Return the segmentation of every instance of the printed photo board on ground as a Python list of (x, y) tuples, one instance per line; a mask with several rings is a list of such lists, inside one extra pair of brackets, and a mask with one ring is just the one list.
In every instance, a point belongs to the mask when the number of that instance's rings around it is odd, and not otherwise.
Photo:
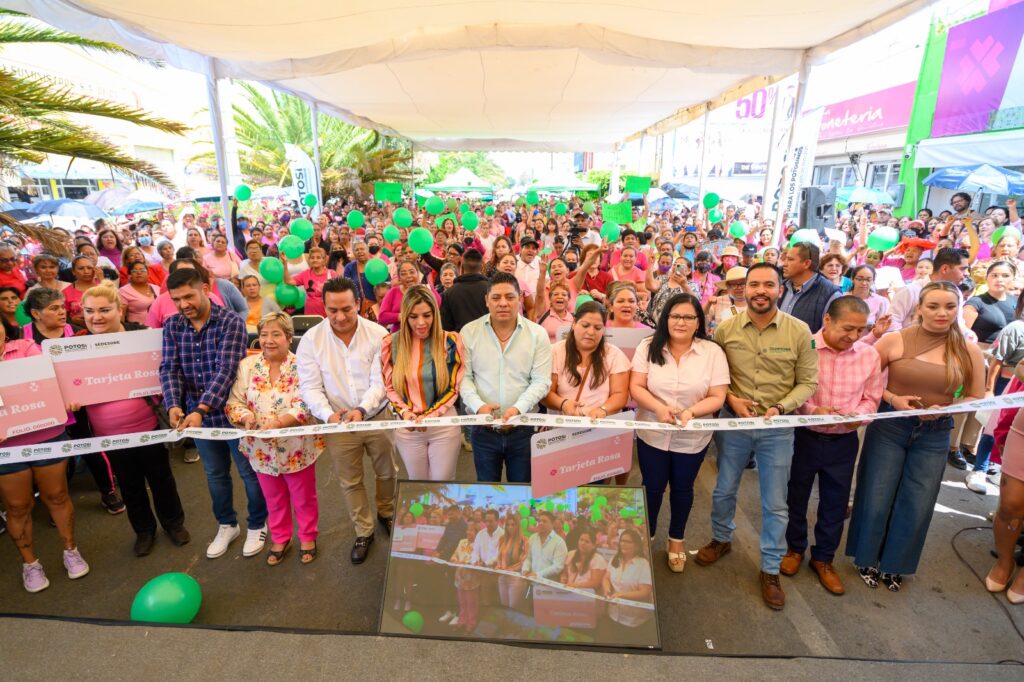
[(640, 487), (594, 485), (570, 489), (547, 497), (532, 497), (530, 485), (404, 481), (399, 484), (396, 518), (389, 558), (380, 622), (380, 633), (477, 640), (525, 641), (655, 649), (660, 643), (644, 490)]

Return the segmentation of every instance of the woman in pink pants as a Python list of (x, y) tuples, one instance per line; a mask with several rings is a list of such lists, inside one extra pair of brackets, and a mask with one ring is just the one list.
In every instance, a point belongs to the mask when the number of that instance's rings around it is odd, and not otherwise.
[[(273, 566), (280, 563), (291, 546), (293, 509), (298, 527), (301, 563), (309, 563), (316, 558), (318, 511), (314, 462), (325, 447), (321, 436), (299, 436), (280, 438), (258, 438), (247, 436), (241, 439), (239, 447), (249, 460), (257, 476), (268, 507), (268, 522), (272, 543), (266, 563)], [(232, 424), (247, 430), (262, 430), (283, 428), (309, 423), (311, 417), (299, 394), (296, 359), (289, 349), (294, 332), (290, 316), (278, 312), (264, 316), (257, 325), (261, 353), (242, 359), (225, 411)]]
[[(398, 331), (382, 340), (382, 367), (385, 386), (393, 412), (404, 420), (419, 421), (426, 417), (451, 416), (456, 414), (455, 404), (464, 370), (464, 351), (459, 334), (442, 330), (438, 307), (432, 289), (417, 284), (406, 291), (402, 301)], [(458, 425), (441, 427), (401, 429), (395, 432), (395, 444), (411, 480), (454, 480), (458, 456), (461, 450), (461, 431)]]

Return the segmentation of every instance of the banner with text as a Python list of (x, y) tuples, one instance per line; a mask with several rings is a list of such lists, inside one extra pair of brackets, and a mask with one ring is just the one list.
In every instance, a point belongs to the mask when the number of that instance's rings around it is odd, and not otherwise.
[(146, 330), (45, 340), (42, 345), (44, 354), (51, 359), (61, 393), (66, 404), (88, 405), (159, 394), (161, 390), (159, 368), (161, 358), (162, 330)]

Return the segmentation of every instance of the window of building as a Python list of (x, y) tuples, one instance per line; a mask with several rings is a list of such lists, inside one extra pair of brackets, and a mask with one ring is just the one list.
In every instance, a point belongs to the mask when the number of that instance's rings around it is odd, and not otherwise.
[(813, 174), (813, 184), (818, 185), (829, 185), (837, 187), (845, 187), (857, 185), (857, 172), (856, 167), (852, 164), (836, 164), (834, 165), (827, 165), (815, 166)]
[(868, 187), (874, 189), (888, 192), (891, 195), (895, 196), (898, 191), (900, 164), (899, 162), (889, 162), (885, 163), (873, 163), (868, 166)]

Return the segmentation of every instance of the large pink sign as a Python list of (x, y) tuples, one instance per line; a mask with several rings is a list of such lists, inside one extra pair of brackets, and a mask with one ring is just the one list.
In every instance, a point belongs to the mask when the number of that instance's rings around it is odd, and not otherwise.
[(914, 100), (916, 83), (911, 82), (826, 106), (823, 114), (819, 136), (819, 140), (837, 139), (866, 133), (903, 127), (908, 124)]
[[(633, 428), (614, 429), (558, 428), (535, 434), (531, 440), (531, 494), (537, 499), (629, 471), (632, 465), (633, 443)], [(611, 415), (612, 419), (632, 420), (636, 417), (632, 411)]]
[(3, 371), (0, 375), (0, 435), (8, 438), (64, 424), (67, 418), (60, 390), (49, 358), (44, 355), (3, 362)]
[(52, 359), (58, 382), (65, 401), (70, 404), (88, 405), (157, 394), (161, 392), (159, 374), (161, 355), (162, 331), (157, 329), (47, 340), (43, 344), (43, 353)]

